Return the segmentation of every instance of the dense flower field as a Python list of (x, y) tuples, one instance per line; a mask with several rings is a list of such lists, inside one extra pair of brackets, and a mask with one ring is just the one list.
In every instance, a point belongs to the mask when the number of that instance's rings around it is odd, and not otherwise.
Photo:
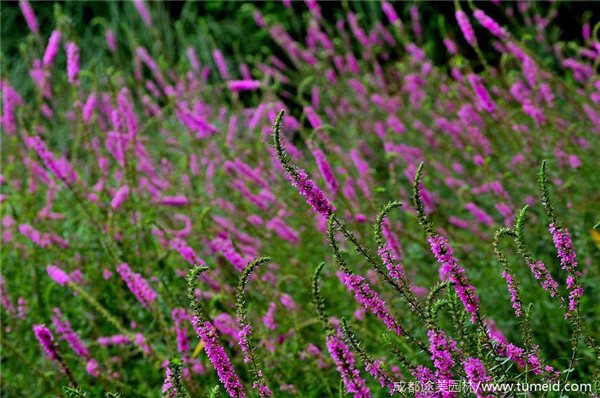
[[(54, 7), (49, 3), (18, 2), (29, 31), (17, 51), (28, 72), (3, 64), (2, 89), (1, 259), (2, 397), (74, 396), (255, 397), (400, 396), (405, 397), (518, 396), (474, 388), (487, 383), (600, 383), (600, 235), (594, 228), (600, 219), (600, 76), (600, 26), (588, 17), (577, 40), (564, 42), (554, 23), (559, 3), (495, 2), (488, 4), (456, 3), (453, 19), (441, 18), (434, 36), (416, 3), (318, 3), (314, 1), (267, 4), (277, 15), (265, 13), (260, 2), (239, 5), (269, 46), (253, 54), (217, 47), (215, 27), (184, 11), (177, 22), (160, 13), (160, 3), (137, 1), (120, 4), (112, 20), (97, 18), (87, 30), (55, 4), (53, 26), (39, 24), (35, 13)], [(562, 396), (537, 392), (529, 396)]]

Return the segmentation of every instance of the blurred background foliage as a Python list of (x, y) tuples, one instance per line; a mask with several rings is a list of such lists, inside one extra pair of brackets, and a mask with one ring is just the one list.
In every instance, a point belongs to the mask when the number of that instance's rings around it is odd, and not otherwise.
[[(267, 22), (279, 22), (293, 38), (302, 41), (306, 33), (307, 6), (301, 1), (292, 1), (292, 7), (286, 8), (280, 1), (260, 1), (256, 2), (226, 1), (148, 2), (154, 21), (154, 34), (148, 35), (146, 29), (138, 29), (142, 23), (132, 2), (100, 1), (68, 1), (64, 2), (31, 2), (45, 41), (59, 20), (72, 36), (86, 43), (97, 43), (97, 49), (82, 52), (83, 60), (100, 66), (107, 49), (104, 43), (104, 32), (108, 29), (115, 30), (119, 46), (119, 54), (126, 54), (141, 44), (150, 50), (164, 40), (163, 59), (158, 61), (174, 66), (186, 56), (182, 52), (191, 44), (197, 49), (202, 63), (213, 65), (211, 48), (220, 48), (231, 64), (245, 63), (252, 65), (273, 54), (285, 61), (285, 55), (266, 30), (258, 27), (253, 18), (253, 12), (260, 9)], [(450, 37), (456, 41), (464, 57), (477, 64), (476, 54), (463, 40), (454, 16), (454, 3), (449, 1), (419, 2), (420, 20), (423, 30), (422, 44), (435, 65), (446, 65), (449, 57), (440, 37)], [(17, 1), (1, 2), (2, 67), (4, 72), (10, 69), (9, 81), (19, 87), (22, 94), (32, 94), (32, 83), (28, 76), (28, 66), (21, 55), (32, 43), (23, 42), (29, 33)], [(528, 6), (541, 8), (546, 15), (555, 14), (548, 42), (581, 42), (581, 26), (588, 21), (594, 26), (600, 12), (594, 12), (588, 1), (566, 2), (531, 2)], [(384, 19), (379, 1), (327, 1), (320, 4), (324, 19), (333, 25), (349, 11), (355, 12), (364, 27)], [(521, 32), (530, 32), (521, 14), (515, 10), (515, 16), (510, 18), (490, 1), (476, 1), (472, 3), (503, 25), (508, 27), (517, 38)], [(489, 42), (479, 43), (487, 61), (493, 64), (499, 61), (498, 55)], [(404, 22), (410, 20), (410, 8), (416, 2), (395, 2), (395, 7)], [(520, 37), (530, 41), (535, 51), (535, 39), (528, 34)], [(474, 23), (476, 33), (484, 33), (484, 28)], [(124, 60), (119, 69), (132, 64)], [(511, 6), (517, 8), (521, 2), (514, 2)], [(555, 59), (548, 53), (548, 60)]]

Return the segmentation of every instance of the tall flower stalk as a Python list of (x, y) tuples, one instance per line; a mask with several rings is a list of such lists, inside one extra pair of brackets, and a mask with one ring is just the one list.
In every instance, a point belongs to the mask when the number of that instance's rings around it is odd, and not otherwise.
[(227, 354), (218, 339), (218, 335), (212, 323), (208, 319), (206, 314), (198, 302), (196, 294), (198, 283), (198, 276), (208, 268), (204, 267), (195, 267), (190, 272), (188, 279), (188, 296), (194, 316), (192, 323), (198, 336), (204, 344), (204, 347), (209, 359), (217, 373), (220, 380), (228, 394), (233, 398), (245, 398), (246, 394), (237, 374)]
[(48, 358), (57, 363), (69, 381), (69, 385), (76, 387), (77, 385), (70, 370), (69, 369), (58, 351), (58, 347), (54, 339), (52, 334), (45, 324), (41, 324), (39, 325), (34, 325), (33, 330), (40, 344)]
[(413, 187), (413, 203), (416, 210), (419, 220), (425, 231), (432, 252), (440, 265), (440, 276), (451, 281), (459, 296), (463, 304), (465, 309), (471, 316), (471, 322), (475, 322), (476, 317), (479, 309), (479, 298), (475, 292), (475, 288), (471, 284), (464, 269), (458, 265), (458, 261), (455, 257), (447, 239), (434, 231), (425, 213), (423, 202), (421, 198), (420, 190), (423, 162), (419, 166), (415, 175)]
[[(485, 324), (479, 308), (479, 298), (475, 293), (475, 289), (471, 284), (463, 268), (458, 265), (458, 260), (455, 258), (446, 238), (442, 237), (433, 230), (433, 227), (426, 214), (422, 198), (420, 193), (423, 168), (424, 164), (421, 161), (414, 176), (412, 193), (413, 205), (416, 211), (419, 222), (425, 232), (430, 248), (437, 260), (441, 264), (440, 271), (440, 276), (449, 280), (452, 284), (467, 313), (471, 315), (471, 322), (476, 324), (484, 339), (485, 344), (490, 350), (495, 351), (494, 344), (490, 336), (488, 326)], [(495, 358), (497, 367), (502, 373), (506, 378), (506, 371), (503, 365)]]
[(255, 348), (252, 339), (252, 329), (248, 321), (246, 305), (246, 294), (245, 292), (249, 277), (253, 274), (257, 267), (266, 262), (270, 261), (270, 257), (260, 257), (249, 263), (242, 273), (239, 280), (236, 295), (236, 312), (238, 322), (240, 323), (241, 329), (238, 335), (238, 344), (244, 353), (244, 362), (251, 364), (254, 378), (253, 389), (258, 390), (260, 397), (268, 397), (273, 395), (267, 384), (267, 380), (260, 367), (255, 352)]
[[(371, 374), (372, 377), (380, 383), (381, 387), (387, 387), (392, 395), (397, 392), (395, 379), (384, 367), (382, 361), (374, 359), (362, 348), (360, 342), (355, 335), (349, 325), (347, 320), (343, 317), (341, 324), (341, 332), (345, 340), (352, 349), (359, 354), (364, 364), (366, 371)], [(401, 390), (399, 395), (404, 396), (403, 392)]]
[(273, 128), (274, 136), (274, 143), (277, 153), (277, 157), (286, 172), (290, 177), (291, 185), (295, 187), (301, 195), (305, 197), (308, 204), (312, 206), (315, 211), (324, 217), (328, 217), (335, 209), (335, 208), (320, 189), (315, 185), (313, 181), (309, 179), (305, 171), (291, 164), (288, 159), (281, 141), (281, 128), (284, 114), (284, 110), (281, 110), (278, 115)]
[(364, 398), (371, 397), (371, 393), (365, 381), (361, 376), (359, 371), (355, 366), (355, 359), (353, 354), (345, 343), (341, 332), (330, 323), (329, 318), (325, 310), (324, 301), (320, 292), (320, 281), (321, 273), (325, 264), (321, 262), (315, 269), (312, 281), (312, 292), (313, 304), (318, 316), (322, 323), (326, 331), (326, 345), (340, 375), (347, 392), (352, 393), (355, 398)]
[(549, 229), (563, 270), (567, 271), (566, 285), (569, 290), (568, 299), (568, 310), (565, 314), (566, 319), (573, 319), (572, 348), (572, 353), (568, 369), (565, 373), (564, 382), (566, 383), (568, 379), (575, 362), (579, 339), (583, 335), (585, 341), (589, 348), (593, 350), (600, 360), (600, 347), (588, 331), (581, 317), (580, 308), (580, 299), (583, 294), (583, 289), (579, 280), (582, 274), (577, 268), (576, 256), (569, 231), (561, 225), (556, 214), (555, 208), (550, 196), (549, 184), (547, 176), (546, 161), (543, 161), (539, 172), (540, 189), (542, 196), (542, 200), (549, 223)]

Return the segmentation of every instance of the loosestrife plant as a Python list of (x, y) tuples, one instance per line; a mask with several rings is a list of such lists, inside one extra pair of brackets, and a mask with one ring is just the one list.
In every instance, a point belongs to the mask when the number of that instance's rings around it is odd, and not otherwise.
[[(542, 383), (552, 391), (541, 396), (570, 395), (566, 388), (581, 382), (581, 395), (593, 396), (600, 379), (599, 269), (600, 247), (597, 158), (600, 129), (600, 26), (591, 6), (568, 3), (455, 2), (451, 13), (427, 3), (375, 2), (336, 4), (312, 1), (268, 3), (184, 3), (181, 9), (153, 1), (57, 4), (24, 1), (3, 4), (1, 93), (0, 274), (2, 389), (6, 396), (321, 397), (457, 397), (520, 396), (518, 391), (492, 392), (491, 386)], [(562, 33), (560, 15), (577, 15), (567, 35)]]

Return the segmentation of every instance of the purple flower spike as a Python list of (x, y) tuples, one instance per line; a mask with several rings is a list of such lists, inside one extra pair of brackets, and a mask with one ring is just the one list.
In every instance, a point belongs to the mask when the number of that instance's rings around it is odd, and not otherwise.
[(229, 359), (222, 346), (219, 344), (216, 332), (212, 324), (208, 322), (201, 323), (199, 319), (195, 317), (192, 322), (198, 335), (204, 343), (206, 352), (218, 375), (220, 380), (231, 397), (238, 398), (246, 397), (241, 383)]
[(475, 288), (471, 285), (469, 280), (465, 273), (464, 269), (458, 265), (458, 260), (454, 258), (452, 250), (448, 243), (447, 239), (441, 236), (433, 236), (428, 239), (430, 247), (438, 262), (441, 264), (440, 273), (443, 277), (448, 278), (454, 285), (459, 297), (463, 303), (467, 312), (471, 314), (471, 321), (474, 322), (478, 309), (479, 299), (475, 292)]
[(502, 275), (506, 280), (508, 286), (508, 290), (511, 297), (512, 306), (515, 311), (515, 315), (519, 318), (522, 314), (522, 310), (521, 303), (517, 295), (516, 288), (517, 290), (516, 281), (511, 274), (506, 271), (502, 271)]
[(554, 297), (558, 295), (557, 288), (558, 290), (558, 283), (554, 280), (542, 261), (537, 261), (529, 264), (531, 270), (535, 278), (540, 281), (541, 285), (545, 290), (549, 291), (551, 297)]
[(470, 22), (466, 14), (461, 10), (456, 10), (455, 15), (456, 19), (465, 39), (471, 46), (475, 47), (477, 43), (477, 40), (474, 32)]
[(116, 192), (110, 204), (113, 210), (118, 210), (125, 200), (129, 197), (130, 191), (129, 187), (126, 185), (122, 185)]
[(342, 339), (334, 335), (330, 335), (326, 338), (327, 342), (327, 347), (336, 365), (338, 371), (342, 376), (343, 382), (348, 392), (354, 394), (354, 397), (366, 398), (371, 396), (370, 390), (366, 385), (365, 380), (360, 377), (360, 373), (355, 367), (355, 360), (352, 353)]
[[(453, 378), (453, 374), (450, 369), (456, 364), (452, 356), (453, 353), (460, 353), (455, 341), (451, 338), (445, 335), (443, 331), (439, 330), (430, 330), (428, 334), (430, 345), (431, 357), (437, 370), (436, 374), (437, 382), (444, 381), (450, 382)], [(442, 391), (443, 398), (451, 398), (457, 396), (456, 392)]]
[(38, 136), (24, 138), (25, 142), (28, 148), (33, 148), (37, 153), (44, 163), (52, 172), (56, 177), (66, 182), (66, 176), (64, 170), (60, 168), (59, 162), (56, 161), (53, 154), (47, 147), (44, 141)]
[(380, 319), (392, 330), (399, 335), (403, 335), (402, 328), (396, 320), (390, 313), (386, 304), (361, 276), (340, 272), (339, 275), (342, 282), (346, 285), (348, 289), (354, 292), (356, 300), (364, 306), (364, 308), (369, 310)]
[(181, 308), (174, 308), (172, 311), (172, 317), (175, 324), (175, 328), (177, 344), (178, 351), (184, 353), (188, 351), (189, 349), (188, 329), (185, 323), (190, 318), (185, 309)]
[(234, 92), (245, 91), (253, 91), (259, 89), (261, 84), (260, 81), (254, 80), (235, 80), (227, 82), (227, 86), (229, 90)]
[(305, 171), (299, 168), (296, 168), (296, 175), (292, 175), (291, 182), (292, 186), (298, 189), (299, 193), (307, 198), (307, 203), (311, 205), (315, 211), (325, 217), (329, 217), (329, 215), (335, 211), (335, 207), (331, 204), (322, 191), (315, 185), (313, 181), (309, 179)]
[[(576, 269), (578, 265), (575, 259), (576, 255), (570, 234), (568, 230), (552, 223), (551, 222), (549, 229), (553, 237), (553, 241), (558, 253), (558, 257), (560, 260), (563, 270), (567, 271), (568, 275), (567, 280), (567, 287), (570, 291), (569, 296), (569, 311), (575, 311), (583, 294), (583, 289), (581, 285), (578, 281), (582, 274), (578, 271)], [(565, 317), (569, 317), (571, 314), (565, 314)]]
[(384, 1), (381, 6), (384, 13), (388, 19), (390, 23), (390, 24), (395, 25), (400, 19), (394, 8), (394, 6), (390, 3), (386, 1)]
[(252, 332), (250, 325), (245, 325), (238, 334), (238, 344), (245, 355), (244, 358), (244, 363), (248, 363), (251, 361), (250, 354), (250, 350), (249, 346), (248, 337)]
[(19, 5), (29, 28), (34, 34), (39, 34), (39, 28), (37, 20), (32, 8), (29, 2), (25, 0), (20, 0)]
[(79, 85), (78, 76), (80, 67), (79, 64), (79, 49), (77, 45), (73, 42), (68, 42), (66, 46), (67, 56), (67, 70), (68, 80), (70, 84)]
[(134, 0), (134, 5), (141, 17), (144, 23), (149, 28), (152, 24), (152, 18), (143, 0)]
[(139, 273), (133, 273), (127, 263), (117, 266), (117, 270), (132, 292), (142, 304), (145, 307), (150, 306), (156, 298), (156, 293)]
[(36, 336), (47, 355), (50, 359), (55, 361), (59, 361), (59, 357), (56, 344), (53, 340), (53, 337), (49, 329), (43, 324), (39, 325), (34, 325), (33, 329)]
[(61, 285), (63, 285), (71, 281), (71, 279), (69, 275), (58, 267), (51, 265), (50, 265), (46, 267), (48, 274), (53, 280)]
[(43, 63), (44, 67), (50, 67), (53, 63), (56, 56), (58, 52), (60, 42), (62, 36), (60, 30), (56, 30), (52, 32), (52, 33), (49, 39), (48, 43), (43, 59)]
[[(73, 329), (69, 321), (64, 318), (59, 308), (53, 308), (53, 314), (51, 317), (57, 333), (60, 335), (59, 339), (67, 341), (75, 353), (81, 358), (87, 361), (93, 360), (91, 359), (89, 351), (80, 338)], [(91, 374), (95, 373), (93, 368), (91, 373)]]
[(402, 284), (405, 277), (404, 269), (402, 267), (398, 262), (400, 262), (396, 256), (392, 251), (389, 245), (386, 243), (378, 248), (377, 252), (387, 269), (391, 276), (398, 284)]
[(179, 254), (193, 266), (205, 266), (205, 263), (187, 243), (183, 240), (175, 236), (170, 242), (172, 248), (179, 252)]
[(338, 189), (339, 185), (336, 179), (331, 166), (327, 160), (325, 153), (319, 148), (313, 148), (312, 152), (320, 172), (327, 185), (328, 185), (332, 193), (335, 193)]
[(467, 375), (469, 383), (478, 398), (483, 398), (488, 396), (481, 391), (476, 391), (475, 387), (480, 385), (480, 383), (488, 383), (492, 381), (491, 377), (487, 375), (487, 373), (484, 367), (482, 362), (477, 358), (467, 358), (463, 364), (465, 372)]
[(502, 39), (506, 38), (508, 35), (506, 31), (495, 21), (490, 17), (483, 11), (478, 8), (473, 14), (480, 24), (488, 30), (494, 35), (499, 38)]
[(496, 107), (488, 92), (483, 84), (481, 77), (475, 74), (471, 73), (467, 77), (470, 84), (479, 99), (479, 105), (489, 113), (493, 113), (495, 111)]

